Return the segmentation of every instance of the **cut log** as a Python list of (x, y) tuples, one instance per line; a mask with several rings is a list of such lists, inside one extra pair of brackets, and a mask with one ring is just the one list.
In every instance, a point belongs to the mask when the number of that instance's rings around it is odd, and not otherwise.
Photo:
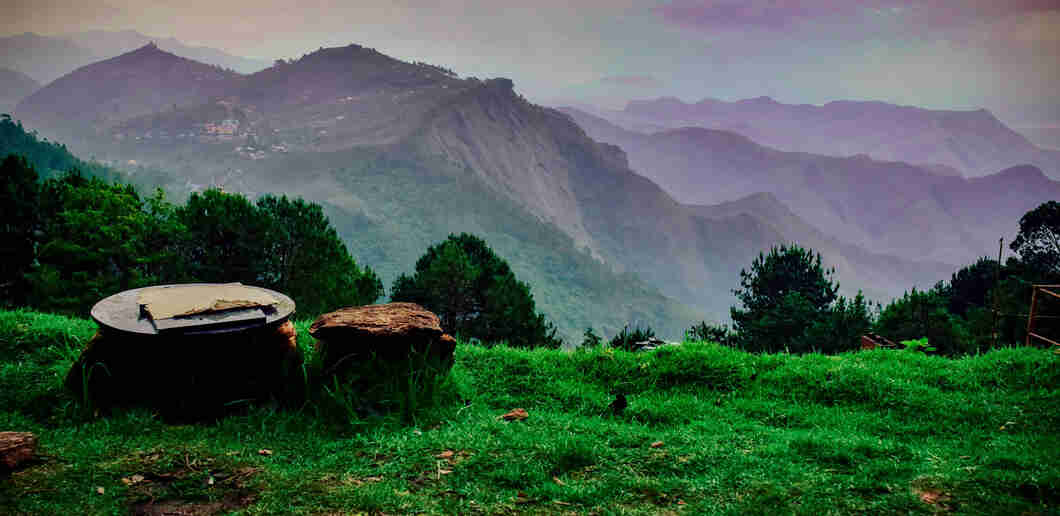
[(13, 432), (0, 432), (0, 468), (14, 469), (22, 463), (35, 457), (38, 441), (37, 437), (33, 433)]

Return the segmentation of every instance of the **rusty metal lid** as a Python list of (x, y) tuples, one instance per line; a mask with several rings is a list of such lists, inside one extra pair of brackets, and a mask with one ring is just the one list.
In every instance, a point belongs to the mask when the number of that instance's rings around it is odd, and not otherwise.
[(223, 333), (282, 323), (295, 311), (295, 303), (289, 296), (268, 289), (235, 283), (195, 283), (145, 287), (121, 292), (99, 301), (91, 310), (91, 316), (99, 324), (108, 329), (143, 335)]

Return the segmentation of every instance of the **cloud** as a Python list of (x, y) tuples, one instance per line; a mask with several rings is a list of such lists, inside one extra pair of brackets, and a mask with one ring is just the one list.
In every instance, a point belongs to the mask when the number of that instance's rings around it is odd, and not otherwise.
[(638, 74), (632, 74), (630, 75), (619, 75), (607, 76), (600, 79), (601, 83), (626, 87), (643, 88), (655, 88), (663, 86), (662, 82), (656, 78), (650, 75)]
[(907, 27), (939, 28), (1022, 14), (1060, 12), (1060, 3), (1055, 0), (673, 0), (669, 3), (655, 8), (654, 12), (667, 22), (676, 25), (699, 30), (749, 29), (783, 30), (813, 22), (858, 21), (868, 23), (893, 21)]

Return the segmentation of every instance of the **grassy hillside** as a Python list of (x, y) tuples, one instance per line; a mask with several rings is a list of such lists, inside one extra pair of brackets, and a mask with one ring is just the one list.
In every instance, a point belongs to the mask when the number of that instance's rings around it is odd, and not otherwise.
[[(94, 329), (92, 322), (27, 312), (0, 312), (0, 429), (38, 432), (42, 445), (42, 460), (0, 481), (0, 514), (117, 514), (148, 510), (207, 514), (245, 511), (256, 514), (425, 513), (810, 514), (899, 513), (1048, 514), (1060, 508), (1060, 357), (1039, 349), (1008, 349), (955, 361), (907, 352), (881, 351), (833, 356), (753, 355), (699, 342), (649, 353), (525, 351), (458, 346), (456, 365), (444, 390), (450, 397), (409, 426), (388, 420), (357, 420), (341, 427), (315, 416), (311, 406), (295, 411), (260, 405), (213, 422), (170, 426), (147, 411), (119, 412), (108, 417), (92, 417), (59, 388), (62, 376)], [(618, 391), (629, 397), (628, 409), (614, 416), (606, 408)], [(508, 423), (496, 417), (515, 407), (526, 408), (529, 419)], [(300, 323), (300, 347), (311, 354), (311, 340)]]

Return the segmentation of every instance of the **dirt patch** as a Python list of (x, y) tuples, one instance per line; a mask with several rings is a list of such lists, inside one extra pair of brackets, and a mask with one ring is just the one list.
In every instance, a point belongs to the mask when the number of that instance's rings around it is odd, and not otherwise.
[(246, 507), (254, 502), (255, 496), (248, 492), (229, 492), (224, 495), (221, 500), (207, 502), (207, 501), (170, 500), (160, 501), (151, 501), (135, 504), (130, 512), (135, 516), (211, 516), (216, 514), (229, 512)]

